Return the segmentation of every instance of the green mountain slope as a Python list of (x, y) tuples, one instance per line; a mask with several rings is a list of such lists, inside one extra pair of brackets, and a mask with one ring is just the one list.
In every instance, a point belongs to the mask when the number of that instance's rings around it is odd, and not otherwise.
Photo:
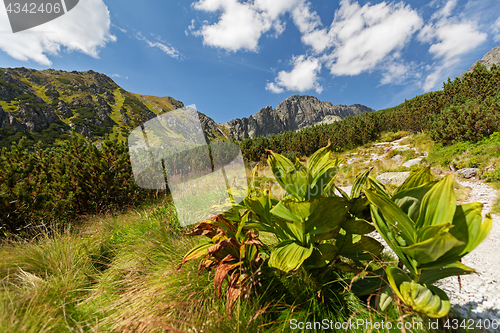
[(130, 131), (144, 122), (153, 118), (157, 115), (183, 106), (183, 103), (170, 97), (159, 97), (135, 94), (126, 91), (119, 86), (108, 76), (93, 71), (77, 72), (68, 72), (49, 69), (40, 71), (23, 68), (0, 69), (0, 146), (6, 146), (26, 135), (31, 142), (39, 140), (46, 143), (55, 142), (66, 139), (71, 131), (75, 131), (79, 135), (95, 140), (103, 139), (107, 134), (113, 134), (122, 139), (127, 137)]

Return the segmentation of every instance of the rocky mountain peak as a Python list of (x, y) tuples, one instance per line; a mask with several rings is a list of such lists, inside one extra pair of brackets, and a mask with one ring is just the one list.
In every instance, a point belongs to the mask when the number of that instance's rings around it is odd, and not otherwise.
[(485, 54), (482, 59), (478, 60), (466, 71), (459, 75), (459, 78), (463, 78), (463, 76), (467, 73), (472, 72), (474, 67), (479, 63), (485, 65), (487, 69), (490, 69), (493, 64), (498, 65), (500, 65), (500, 46), (497, 46)]
[(223, 125), (234, 139), (240, 140), (280, 133), (289, 130), (297, 130), (317, 124), (329, 123), (351, 116), (374, 110), (362, 105), (357, 104), (349, 106), (345, 105), (334, 105), (330, 102), (326, 102), (320, 101), (317, 97), (306, 95), (294, 95), (287, 98), (283, 101), (275, 108), (268, 106), (260, 110), (258, 113), (247, 118), (235, 119), (228, 122)]

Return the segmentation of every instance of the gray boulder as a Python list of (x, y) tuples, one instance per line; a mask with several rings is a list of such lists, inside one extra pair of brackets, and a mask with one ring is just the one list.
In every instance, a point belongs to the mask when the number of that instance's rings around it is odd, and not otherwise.
[(464, 169), (459, 169), (457, 172), (458, 174), (467, 179), (471, 178), (475, 176), (479, 170), (478, 168), (462, 168)]
[(377, 180), (384, 184), (398, 186), (402, 184), (409, 176), (411, 172), (407, 171), (409, 172), (388, 172), (380, 174), (376, 177)]
[(409, 160), (403, 164), (404, 167), (411, 168), (412, 166), (420, 164), (420, 163), (422, 159), (423, 158), (417, 158)]

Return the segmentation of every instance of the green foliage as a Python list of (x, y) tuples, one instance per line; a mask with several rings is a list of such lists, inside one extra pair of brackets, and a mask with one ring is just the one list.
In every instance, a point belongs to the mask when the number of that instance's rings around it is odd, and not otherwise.
[(40, 226), (49, 226), (53, 223), (61, 224), (79, 215), (105, 211), (114, 207), (134, 205), (154, 193), (141, 190), (136, 186), (130, 164), (127, 144), (116, 140), (107, 140), (102, 143), (100, 148), (74, 136), (69, 141), (63, 142), (61, 146), (45, 148), (40, 144), (35, 145), (31, 153), (24, 146), (25, 138), (9, 149), (3, 148), (0, 154), (0, 214), (2, 233), (19, 232), (25, 229)]
[(483, 64), (478, 64), (471, 73), (467, 73), (463, 79), (457, 78), (444, 84), (442, 91), (431, 92), (416, 97), (392, 108), (345, 118), (332, 124), (309, 127), (297, 132), (288, 131), (282, 134), (243, 140), (240, 144), (246, 161), (265, 161), (267, 157), (266, 149), (292, 157), (297, 156), (308, 156), (327, 144), (328, 140), (335, 146), (345, 150), (357, 147), (378, 139), (383, 132), (409, 132), (413, 133), (426, 132), (435, 140), (445, 145), (460, 141), (469, 140), (476, 141), (488, 136), (496, 131), (500, 131), (500, 67), (493, 66), (489, 71)]
[(57, 77), (59, 78), (54, 78), (61, 83), (69, 85), (70, 84), (70, 80), (65, 78), (61, 78)]
[[(376, 240), (364, 235), (374, 230), (373, 225), (364, 219), (369, 202), (361, 193), (361, 187), (357, 185), (351, 197), (346, 196), (340, 197), (333, 194), (335, 188), (333, 182), (340, 160), (331, 158), (331, 147), (327, 146), (314, 153), (304, 166), (297, 158), (295, 164), (281, 155), (272, 152), (268, 162), (276, 180), (286, 192), (285, 197), (279, 201), (271, 198), (270, 192), (255, 186), (256, 180), (252, 181), (253, 186), (251, 192), (241, 204), (211, 221), (202, 221), (189, 235), (207, 235), (211, 241), (199, 245), (186, 254), (182, 263), (205, 256), (200, 267), (217, 267), (214, 283), (220, 287), (221, 281), (219, 270), (224, 273), (223, 277), (230, 273), (227, 296), (229, 309), (237, 298), (247, 293), (248, 286), (239, 285), (237, 294), (232, 281), (240, 281), (239, 272), (248, 271), (247, 277), (253, 275), (264, 258), (267, 267), (286, 273), (302, 270), (307, 272), (320, 269), (328, 271), (334, 267), (340, 271), (359, 273), (365, 265), (359, 261), (371, 260), (381, 253), (382, 245)], [(260, 246), (263, 250), (259, 257), (257, 247), (243, 257), (242, 244)], [(274, 236), (270, 243), (258, 239), (258, 232)], [(243, 258), (251, 258), (251, 262), (244, 262)]]
[(467, 100), (464, 104), (454, 105), (444, 108), (441, 113), (434, 115), (429, 126), (429, 134), (433, 140), (449, 144), (464, 141), (476, 141), (491, 134), (495, 131), (500, 130), (500, 106), (498, 97), (495, 97), (495, 101), (489, 105), (475, 98)]
[(459, 260), (471, 251), (485, 239), (491, 227), (491, 217), (488, 213), (483, 221), (481, 216), (482, 204), (474, 203), (457, 206), (451, 177), (447, 176), (438, 182), (434, 181), (430, 173), (430, 169), (426, 168), (412, 175), (391, 195), (379, 188), (367, 188), (365, 192), (371, 204), (372, 220), (377, 230), (398, 257), (400, 262), (409, 272), (405, 272), (401, 268), (389, 267), (386, 271), (391, 287), (401, 300), (416, 311), (433, 318), (443, 317), (449, 310), (449, 302), (445, 292), (431, 285), (436, 281), (449, 276), (474, 273), (473, 269), (462, 264)]

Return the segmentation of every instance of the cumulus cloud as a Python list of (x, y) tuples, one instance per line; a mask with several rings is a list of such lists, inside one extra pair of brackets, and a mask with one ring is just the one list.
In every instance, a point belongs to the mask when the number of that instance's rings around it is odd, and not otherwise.
[(192, 32), (194, 35), (202, 37), (205, 45), (224, 49), (230, 51), (246, 50), (249, 51), (258, 51), (259, 40), (263, 34), (274, 29), (274, 36), (279, 36), (284, 30), (284, 23), (280, 20), (280, 16), (293, 8), (301, 0), (255, 0), (244, 2), (240, 2), (237, 0), (200, 0), (192, 5), (197, 10), (213, 13), (220, 13), (219, 21), (213, 24), (206, 23), (199, 29)]
[(457, 4), (456, 0), (449, 0), (446, 4), (433, 15), (429, 23), (423, 27), (417, 38), (423, 43), (431, 44), (429, 51), (439, 63), (427, 77), (423, 85), (423, 89), (428, 91), (436, 87), (438, 83), (445, 78), (441, 76), (446, 74), (445, 70), (460, 61), (462, 56), (473, 50), (485, 41), (487, 37), (486, 33), (480, 31), (475, 22), (462, 18), (453, 17), (451, 15)]
[(128, 79), (128, 78), (127, 76), (123, 76), (119, 74), (110, 74), (109, 76), (113, 78), (119, 78)]
[(276, 93), (280, 93), (286, 90), (293, 90), (303, 92), (314, 88), (318, 94), (322, 92), (323, 88), (318, 82), (318, 75), (321, 68), (320, 61), (316, 58), (307, 58), (303, 55), (294, 58), (292, 61), (294, 67), (290, 72), (284, 71), (280, 71), (275, 79), (275, 81), (267, 84), (266, 89)]
[(160, 40), (158, 41), (152, 41), (143, 36), (139, 31), (136, 36), (138, 39), (144, 41), (148, 46), (157, 48), (164, 52), (166, 54), (173, 58), (178, 59), (180, 58), (180, 54), (178, 50), (175, 48), (171, 46), (166, 45), (166, 43)]
[[(319, 93), (323, 89), (318, 80), (322, 68), (327, 68), (332, 76), (354, 76), (362, 73), (376, 71), (381, 74), (380, 84), (401, 84), (424, 77), (423, 82), (418, 82), (426, 91), (435, 88), (450, 67), (460, 61), (461, 57), (475, 48), (486, 40), (488, 34), (481, 32), (476, 22), (460, 13), (458, 0), (437, 0), (428, 5), (437, 8), (428, 22), (424, 22), (418, 11), (403, 2), (387, 2), (359, 4), (357, 0), (340, 0), (338, 9), (330, 20), (331, 25), (324, 24), (319, 14), (314, 10), (313, 3), (308, 0), (198, 0), (193, 4), (193, 8), (209, 13), (217, 13), (216, 23), (203, 22), (200, 29), (195, 29), (193, 20), (188, 32), (203, 38), (203, 43), (208, 46), (221, 48), (230, 51), (258, 51), (260, 38), (266, 33), (274, 31), (276, 37), (285, 30), (284, 14), (289, 14), (301, 34), (301, 42), (306, 48), (305, 54), (295, 57), (290, 61), (291, 69), (279, 71), (273, 82), (267, 83), (266, 89), (275, 93), (280, 93), (286, 90), (305, 91), (313, 88)], [(419, 42), (429, 44), (428, 52), (433, 58), (434, 63), (427, 69), (417, 69), (415, 63), (403, 60), (404, 49), (415, 37)], [(491, 27), (496, 41), (500, 40), (500, 17)]]
[[(115, 41), (116, 37), (110, 33), (110, 18), (108, 9), (102, 0), (81, 0), (76, 7), (64, 15), (54, 20), (28, 30), (17, 33), (3, 33), (0, 39), (0, 49), (16, 59), (23, 61), (34, 61), (40, 64), (48, 66), (52, 64), (48, 56), (57, 56), (63, 49), (69, 52), (77, 51), (98, 58), (99, 50), (109, 42)], [(11, 31), (5, 7), (0, 6), (0, 31)]]
[(328, 33), (330, 39), (327, 47), (334, 49), (326, 55), (327, 61), (326, 65), (333, 75), (355, 75), (372, 70), (385, 61), (391, 60), (393, 56), (397, 56), (399, 52), (410, 40), (412, 36), (423, 24), (422, 20), (416, 11), (401, 3), (396, 4), (382, 3), (374, 5), (367, 4), (362, 7), (358, 3), (347, 0), (341, 0), (340, 7), (335, 16)]
[(384, 85), (387, 84), (404, 84), (408, 79), (412, 78), (419, 77), (414, 68), (416, 67), (414, 63), (408, 63), (398, 62), (395, 60), (387, 63), (384, 69), (381, 80), (380, 79), (380, 84)]
[(494, 23), (491, 28), (494, 35), (494, 41), (498, 42), (499, 40), (500, 42), (500, 16)]

